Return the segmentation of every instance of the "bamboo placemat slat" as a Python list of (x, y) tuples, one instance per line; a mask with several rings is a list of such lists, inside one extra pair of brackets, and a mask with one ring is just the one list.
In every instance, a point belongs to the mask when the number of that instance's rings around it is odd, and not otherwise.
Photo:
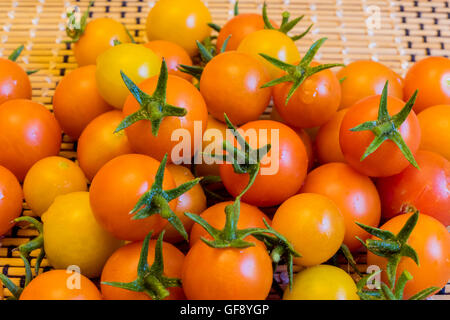
[[(439, 0), (417, 1), (383, 0), (267, 0), (270, 17), (279, 23), (282, 11), (289, 10), (293, 16), (305, 15), (303, 21), (293, 30), (293, 34), (302, 32), (309, 24), (314, 23), (314, 30), (297, 44), (303, 54), (312, 42), (324, 36), (329, 37), (316, 58), (324, 63), (337, 62), (348, 63), (355, 60), (370, 59), (382, 62), (403, 76), (412, 63), (428, 55), (450, 56), (450, 1)], [(34, 101), (44, 104), (47, 108), (52, 109), (51, 101), (57, 83), (67, 72), (76, 68), (76, 63), (69, 45), (65, 44), (65, 13), (68, 7), (76, 4), (84, 11), (90, 0), (1, 0), (0, 5), (0, 56), (7, 56), (21, 44), (25, 45), (25, 49), (18, 61), (27, 70), (41, 69), (38, 73), (31, 75)], [(140, 0), (118, 1), (97, 0), (91, 11), (91, 18), (110, 17), (118, 20), (126, 25), (138, 42), (145, 42), (145, 20), (150, 8), (155, 4), (155, 0)], [(9, 276), (17, 284), (23, 284), (24, 278), (23, 263), (14, 248), (37, 234), (33, 231), (15, 228), (0, 241), (0, 270)], [(218, 0), (204, 1), (212, 13), (214, 22), (223, 25), (233, 14), (234, 1)], [(264, 1), (260, 0), (240, 0), (240, 12), (260, 12)], [(61, 153), (62, 156), (75, 160), (74, 143), (64, 136)], [(450, 299), (450, 285), (447, 285), (434, 299)], [(276, 276), (280, 283), (285, 284), (287, 280), (284, 269), (280, 269)], [(365, 265), (365, 256), (356, 257), (363, 271)], [(378, 25), (370, 23), (377, 12), (380, 19)], [(29, 211), (24, 203), (24, 215), (30, 215)], [(43, 269), (48, 269), (48, 262), (44, 260)], [(4, 288), (4, 296), (10, 296), (10, 292)], [(342, 268), (349, 268), (342, 260)], [(33, 252), (31, 257), (36, 257), (37, 253)], [(276, 294), (269, 297), (276, 298)]]

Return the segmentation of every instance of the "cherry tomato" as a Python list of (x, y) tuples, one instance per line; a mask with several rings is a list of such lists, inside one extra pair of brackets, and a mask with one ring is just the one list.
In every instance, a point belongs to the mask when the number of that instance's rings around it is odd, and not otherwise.
[(378, 62), (367, 60), (360, 60), (349, 64), (337, 72), (337, 78), (341, 81), (342, 97), (340, 105), (340, 109), (348, 108), (360, 100), (373, 95), (381, 94), (387, 80), (389, 81), (388, 90), (388, 94), (399, 99), (403, 99), (403, 79), (396, 73), (384, 65)]
[(131, 40), (125, 29), (124, 25), (119, 22), (109, 18), (99, 18), (89, 22), (86, 26), (86, 28), (83, 34), (75, 44), (73, 49), (75, 58), (79, 66), (94, 65), (96, 64), (98, 56), (110, 48), (114, 46), (115, 39), (121, 43), (129, 43)]
[(52, 270), (40, 274), (29, 283), (24, 289), (20, 297), (20, 300), (102, 300), (101, 294), (93, 282), (92, 282), (86, 277), (80, 274), (67, 272), (66, 270)]
[(133, 153), (127, 137), (124, 131), (113, 133), (123, 119), (123, 115), (119, 110), (108, 112), (99, 116), (89, 123), (87, 127), (83, 131), (78, 141), (77, 156), (79, 164), (89, 181), (91, 181), (101, 167), (109, 161), (118, 156)]
[(163, 57), (166, 62), (169, 74), (175, 75), (183, 78), (187, 80), (191, 80), (192, 76), (186, 73), (182, 72), (178, 70), (178, 66), (182, 64), (185, 65), (192, 66), (192, 61), (188, 53), (182, 47), (175, 43), (167, 41), (161, 40), (154, 40), (143, 45), (150, 49), (162, 59)]
[[(217, 51), (220, 51), (222, 48), (226, 39), (230, 37), (227, 44), (226, 51), (237, 50), (240, 44), (245, 37), (254, 32), (265, 29), (264, 21), (262, 15), (258, 14), (249, 13), (247, 14), (240, 14), (227, 21), (227, 23), (222, 27), (220, 32), (218, 33), (216, 45), (217, 47)], [(271, 24), (276, 28), (279, 28), (277, 24), (274, 21), (270, 20)]]
[(330, 163), (319, 167), (309, 173), (302, 188), (302, 192), (322, 194), (332, 200), (336, 204), (343, 216), (345, 221), (345, 232), (344, 243), (348, 246), (351, 251), (355, 251), (363, 245), (355, 238), (367, 239), (370, 235), (360, 228), (355, 222), (359, 222), (374, 227), (378, 227), (380, 221), (381, 211), (380, 198), (376, 188), (370, 178), (359, 173), (346, 164), (342, 163)]
[(294, 259), (294, 263), (303, 266), (311, 266), (323, 263), (332, 257), (339, 249), (344, 239), (345, 229), (345, 220), (339, 209), (331, 199), (320, 194), (304, 193), (292, 197), (285, 201), (277, 210), (272, 221), (272, 227), (286, 237), (289, 242), (293, 245), (295, 250), (303, 256)]
[[(241, 127), (250, 146), (255, 149), (264, 147), (267, 143), (271, 143), (271, 149), (267, 155), (261, 160), (261, 168), (251, 188), (246, 192), (242, 198), (243, 201), (253, 205), (264, 207), (273, 206), (279, 204), (293, 195), (300, 189), (306, 175), (308, 164), (308, 157), (303, 143), (296, 133), (289, 127), (279, 122), (268, 120), (258, 120), (246, 124)], [(235, 197), (241, 193), (249, 183), (249, 174), (237, 174), (230, 163), (224, 163), (220, 165), (220, 175), (225, 187), (231, 195)], [(254, 133), (256, 134), (254, 140), (248, 137)]]
[(446, 226), (450, 225), (450, 162), (438, 154), (431, 152), (418, 150), (416, 160), (419, 165), (420, 171), (411, 165), (400, 173), (391, 177), (381, 178), (377, 180), (377, 187), (381, 198), (383, 217), (389, 219), (397, 215), (401, 212), (403, 205), (408, 204), (412, 205), (418, 209), (422, 214), (430, 215), (438, 220)]
[(432, 151), (441, 155), (450, 161), (450, 104), (448, 105), (441, 105), (430, 107), (419, 113), (418, 116), (422, 134), (420, 149)]
[(4, 235), (8, 231), (14, 226), (13, 220), (19, 217), (22, 211), (22, 202), (23, 196), (22, 189), (17, 179), (9, 170), (2, 166), (0, 166), (0, 236)]
[(286, 289), (283, 296), (283, 300), (359, 300), (359, 296), (357, 294), (357, 287), (351, 276), (341, 269), (337, 267), (329, 265), (318, 265), (306, 269), (299, 272), (294, 278), (292, 290)]
[[(340, 130), (340, 146), (346, 160), (353, 168), (366, 175), (373, 177), (381, 177), (394, 175), (399, 173), (407, 167), (409, 163), (397, 145), (392, 141), (388, 140), (384, 141), (378, 149), (362, 161), (360, 161), (362, 156), (374, 139), (375, 135), (370, 131), (365, 131), (353, 132), (349, 130), (367, 121), (377, 120), (380, 101), (380, 96), (378, 95), (361, 100), (352, 106), (343, 118)], [(420, 141), (420, 126), (415, 114), (412, 110), (398, 130), (406, 144), (414, 155), (419, 147)], [(397, 98), (387, 96), (387, 107), (388, 113), (392, 116), (398, 113), (403, 107), (405, 103)]]
[(251, 121), (257, 120), (270, 103), (272, 89), (260, 87), (270, 80), (261, 62), (250, 55), (234, 51), (220, 54), (213, 58), (206, 66), (202, 74), (200, 82), (200, 91), (204, 98), (210, 113), (219, 120), (224, 121), (224, 112), (235, 125), (239, 125)]
[[(404, 299), (408, 299), (415, 294), (431, 286), (435, 286), (441, 288), (445, 286), (450, 276), (450, 235), (444, 226), (437, 220), (427, 215), (421, 214), (416, 225), (411, 234), (407, 243), (417, 252), (420, 264), (418, 267), (410, 257), (402, 257), (398, 266), (397, 273), (397, 279), (406, 269), (414, 278), (407, 282), (404, 291)], [(383, 225), (380, 229), (392, 231), (396, 235), (404, 225), (411, 214), (403, 214), (393, 218)], [(382, 270), (386, 270), (387, 259), (382, 257), (377, 256), (370, 252), (367, 254), (367, 264), (379, 266)], [(388, 284), (386, 273), (382, 271), (382, 281)]]
[[(260, 210), (256, 207), (245, 203), (241, 203), (240, 208), (240, 214), (237, 226), (238, 229), (255, 228), (266, 228), (263, 219), (265, 219), (270, 225), (271, 220)], [(225, 202), (221, 202), (214, 205), (202, 212), (200, 216), (204, 219), (213, 227), (217, 229), (222, 229), (225, 225), (226, 216), (225, 215), (225, 209), (227, 205), (231, 205), (233, 201), (229, 201)], [(209, 239), (211, 238), (204, 228), (198, 224), (194, 224), (190, 234), (190, 245), (191, 247), (202, 237)]]
[(78, 139), (81, 133), (88, 123), (99, 115), (113, 109), (103, 99), (98, 91), (96, 80), (96, 65), (90, 65), (73, 70), (63, 78), (56, 88), (53, 100), (53, 108), (55, 116), (62, 128), (62, 130), (75, 140)]
[(263, 53), (287, 63), (292, 64), (300, 60), (300, 54), (293, 40), (285, 34), (276, 30), (265, 29), (254, 32), (246, 36), (241, 42), (237, 50), (237, 51), (251, 54), (259, 59), (265, 66), (269, 74), (272, 79), (278, 77), (281, 73), (281, 71), (259, 55), (259, 53)]
[[(101, 282), (123, 282), (128, 283), (136, 280), (137, 276), (137, 269), (143, 242), (139, 241), (128, 244), (120, 248), (112, 254), (106, 263), (101, 276)], [(162, 250), (164, 266), (164, 275), (171, 278), (181, 278), (181, 272), (184, 260), (184, 254), (174, 246), (169, 243), (163, 242)], [(101, 283), (101, 291), (104, 299), (109, 300), (152, 300), (149, 296), (142, 292), (135, 292), (120, 288), (115, 287)], [(170, 300), (176, 300), (185, 299), (182, 288), (177, 287), (168, 288), (170, 295), (165, 299)], [(150, 240), (147, 261), (150, 266), (154, 263), (156, 240)]]
[(207, 7), (199, 0), (193, 0), (189, 1), (181, 0), (159, 0), (150, 11), (146, 21), (147, 36), (150, 41), (155, 40), (165, 40), (173, 42), (181, 46), (188, 52), (190, 56), (194, 56), (199, 51), (195, 41), (202, 41), (210, 35), (211, 30), (208, 25), (212, 20), (211, 15)]
[(334, 114), (326, 123), (321, 126), (317, 134), (314, 145), (318, 160), (322, 164), (333, 162), (346, 162), (340, 146), (339, 141), (339, 136), (341, 124), (344, 117), (348, 110), (349, 109), (343, 109)]
[(182, 281), (185, 295), (190, 300), (265, 300), (269, 293), (272, 283), (273, 272), (272, 269), (272, 263), (264, 245), (257, 241), (254, 246), (243, 249), (233, 248), (222, 248), (218, 249), (210, 247), (202, 241), (197, 241), (195, 245), (190, 249), (185, 259), (182, 271)]
[[(162, 121), (157, 136), (153, 136), (151, 128), (151, 122), (147, 120), (142, 120), (135, 123), (125, 129), (128, 138), (133, 150), (139, 153), (146, 154), (160, 161), (167, 152), (169, 161), (172, 161), (173, 151), (174, 147), (180, 144), (187, 145), (183, 141), (173, 140), (172, 135), (175, 130), (183, 131), (187, 134), (186, 138), (190, 139), (190, 148), (191, 155), (189, 159), (194, 155), (194, 126), (196, 121), (200, 126), (202, 132), (206, 127), (208, 115), (204, 99), (194, 85), (180, 77), (169, 75), (167, 83), (166, 99), (168, 104), (184, 108), (188, 111), (184, 117), (165, 117)], [(141, 107), (133, 96), (129, 94), (123, 109), (124, 116), (128, 116), (136, 112)], [(139, 88), (146, 93), (153, 94), (157, 86), (158, 77), (153, 77), (139, 84)], [(188, 156), (181, 150), (180, 154), (175, 155), (184, 158)]]
[(50, 206), (57, 196), (79, 191), (87, 191), (87, 181), (81, 168), (73, 162), (65, 158), (54, 156), (42, 159), (35, 163), (28, 172), (24, 180), (23, 186), (24, 196), (28, 205), (35, 215), (41, 216)]
[(10, 60), (4, 58), (0, 58), (0, 105), (8, 100), (17, 99), (31, 99), (32, 93), (31, 83), (27, 74), (18, 64)]
[[(130, 213), (142, 195), (149, 190), (153, 183), (157, 171), (160, 164), (156, 159), (143, 155), (130, 154), (117, 157), (105, 164), (97, 173), (92, 182), (90, 190), (90, 203), (95, 216), (98, 222), (118, 239), (134, 241), (143, 239), (152, 229), (154, 233), (161, 231), (168, 221), (163, 219), (160, 215), (156, 214), (144, 219), (132, 220)], [(174, 189), (175, 183), (169, 171), (165, 169), (163, 186), (164, 190)], [(175, 210), (178, 201), (170, 201), (171, 210)]]
[[(320, 126), (327, 122), (335, 113), (338, 109), (341, 97), (341, 91), (339, 81), (330, 69), (326, 69), (312, 75), (305, 79), (298, 89), (296, 90), (287, 104), (285, 103), (293, 84), (292, 82), (286, 82), (276, 85), (273, 89), (273, 93), (274, 105), (282, 118), (291, 126), (303, 128), (310, 128)], [(320, 64), (312, 61), (311, 68)]]
[[(200, 184), (197, 184), (191, 189), (177, 198), (177, 205), (174, 212), (179, 217), (183, 224), (186, 231), (189, 232), (195, 222), (184, 215), (185, 212), (199, 214), (206, 209), (206, 196)], [(191, 181), (195, 178), (188, 168), (172, 164), (167, 166), (167, 167), (173, 178), (177, 187), (184, 183)], [(172, 243), (180, 242), (184, 240), (181, 234), (171, 225), (167, 224), (164, 229), (166, 231), (164, 237), (165, 241)]]
[(129, 43), (125, 43), (113, 47), (107, 50), (98, 57), (97, 62), (97, 68), (96, 75), (98, 90), (106, 102), (118, 109), (122, 109), (129, 92), (121, 76), (120, 71), (124, 72), (134, 83), (139, 83), (146, 79), (158, 74), (161, 64), (161, 58), (151, 50), (141, 45)]
[(7, 101), (0, 106), (0, 164), (12, 171), (21, 182), (24, 179), (26, 174), (33, 164), (45, 157), (57, 155), (59, 152), (61, 144), (61, 130), (55, 118), (44, 106), (32, 101), (19, 99)]
[(404, 95), (405, 99), (410, 98), (416, 89), (419, 91), (416, 102), (414, 106), (414, 111), (418, 113), (429, 107), (441, 104), (450, 104), (450, 59), (443, 57), (427, 57), (415, 63), (408, 71), (405, 77), (404, 88)]

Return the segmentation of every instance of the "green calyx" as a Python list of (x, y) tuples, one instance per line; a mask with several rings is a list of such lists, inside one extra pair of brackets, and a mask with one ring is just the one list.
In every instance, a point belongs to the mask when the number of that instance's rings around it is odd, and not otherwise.
[(355, 132), (357, 132), (369, 130), (374, 133), (375, 137), (374, 139), (360, 159), (361, 162), (368, 156), (377, 150), (384, 141), (389, 140), (395, 143), (409, 162), (415, 167), (419, 169), (419, 167), (410, 149), (406, 144), (398, 130), (399, 128), (406, 120), (411, 111), (417, 97), (418, 92), (417, 89), (399, 113), (391, 117), (388, 112), (387, 108), (388, 86), (388, 81), (386, 81), (381, 97), (378, 114), (378, 119), (375, 121), (369, 121), (361, 124), (349, 130)]
[[(404, 257), (410, 258), (419, 266), (419, 259), (416, 252), (407, 242), (419, 218), (419, 211), (411, 207), (406, 210), (413, 209), (414, 212), (402, 228), (396, 235), (389, 231), (369, 226), (356, 222), (356, 224), (370, 234), (381, 240), (368, 239), (364, 241), (357, 237), (357, 238), (366, 248), (366, 249), (374, 254), (388, 259), (386, 269), (389, 285), (381, 282), (379, 288), (369, 290), (365, 288), (370, 281), (381, 272), (381, 270), (364, 276), (357, 282), (358, 295), (364, 300), (402, 300), (405, 286), (407, 282), (414, 278), (407, 270), (404, 270), (396, 282), (397, 271), (400, 260)], [(410, 298), (409, 300), (423, 300), (438, 289), (437, 287), (431, 287), (421, 291)], [(343, 252), (352, 267), (357, 270), (356, 265), (350, 251)]]
[(141, 120), (147, 120), (151, 122), (152, 134), (156, 137), (158, 134), (159, 128), (163, 119), (169, 116), (184, 117), (187, 113), (187, 109), (167, 104), (166, 99), (166, 95), (168, 76), (168, 70), (165, 60), (163, 59), (157, 86), (153, 94), (151, 95), (144, 92), (129, 78), (121, 71), (121, 75), (124, 82), (128, 89), (140, 105), (140, 109), (134, 113), (126, 117), (119, 125), (114, 132), (116, 133), (124, 129)]
[(286, 106), (295, 92), (306, 79), (314, 74), (327, 69), (340, 66), (345, 66), (342, 64), (323, 64), (312, 67), (310, 65), (319, 49), (328, 38), (321, 38), (310, 47), (307, 52), (298, 65), (293, 65), (286, 63), (262, 53), (260, 55), (269, 62), (278, 68), (286, 72), (286, 75), (271, 81), (263, 85), (262, 88), (271, 87), (286, 82), (291, 82), (293, 83), (285, 102)]
[(115, 282), (102, 282), (102, 284), (116, 287), (135, 292), (143, 292), (154, 300), (162, 300), (169, 296), (170, 292), (167, 288), (174, 287), (181, 287), (181, 280), (177, 278), (170, 278), (163, 275), (164, 270), (163, 253), (162, 251), (164, 230), (159, 236), (155, 246), (155, 253), (153, 265), (149, 267), (148, 260), (149, 243), (152, 233), (151, 232), (147, 235), (143, 242), (137, 270), (137, 279), (129, 283)]
[[(264, 3), (262, 13), (263, 18), (265, 26), (265, 29), (268, 29), (277, 30), (285, 34), (286, 34), (294, 28), (304, 17), (304, 15), (303, 15), (292, 20), (290, 20), (290, 13), (286, 11), (282, 13), (282, 21), (281, 25), (279, 29), (276, 29), (271, 23), (268, 17), (267, 10), (267, 5), (265, 1)], [(312, 29), (313, 25), (312, 23), (304, 32), (298, 35), (290, 37), (294, 41), (296, 41), (302, 38)]]
[(239, 248), (243, 249), (255, 246), (255, 243), (244, 240), (251, 235), (258, 240), (264, 242), (271, 253), (270, 255), (276, 265), (283, 260), (287, 261), (288, 272), (291, 286), (293, 277), (293, 257), (302, 257), (293, 247), (286, 238), (279, 233), (270, 226), (265, 219), (262, 219), (267, 229), (261, 228), (256, 228), (238, 229), (237, 225), (240, 213), (240, 196), (238, 196), (233, 204), (227, 206), (225, 209), (226, 220), (224, 228), (220, 230), (213, 227), (205, 220), (201, 216), (190, 213), (185, 213), (186, 216), (203, 227), (211, 236), (214, 240), (209, 240), (201, 236), (201, 240), (210, 247), (219, 249), (230, 248)]
[(87, 9), (83, 15), (79, 19), (79, 8), (75, 7), (72, 11), (67, 13), (68, 22), (66, 28), (66, 33), (69, 38), (71, 38), (70, 42), (74, 43), (78, 41), (82, 35), (83, 35), (87, 25), (87, 18), (88, 20), (90, 10), (93, 6), (95, 1), (90, 1)]
[(135, 215), (131, 218), (135, 220), (144, 219), (156, 214), (158, 214), (165, 219), (188, 241), (188, 236), (182, 222), (170, 207), (169, 202), (177, 198), (192, 188), (202, 180), (198, 178), (185, 183), (171, 190), (164, 190), (163, 185), (164, 173), (167, 160), (167, 153), (161, 162), (155, 177), (155, 180), (150, 190), (143, 194), (133, 209), (133, 210), (129, 213)]
[[(8, 60), (15, 62), (16, 62), (18, 58), (21, 54), (24, 49), (24, 45), (21, 45), (16, 49), (8, 56)], [(38, 69), (36, 70), (34, 70), (26, 71), (27, 75), (31, 75), (38, 72), (40, 70)]]

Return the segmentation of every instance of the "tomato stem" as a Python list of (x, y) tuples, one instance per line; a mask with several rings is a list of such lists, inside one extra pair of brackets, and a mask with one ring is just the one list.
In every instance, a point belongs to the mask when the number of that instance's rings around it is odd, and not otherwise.
[(82, 35), (83, 35), (87, 25), (87, 20), (89, 16), (90, 10), (94, 5), (95, 1), (90, 1), (86, 11), (80, 18), (79, 16), (80, 12), (78, 7), (73, 8), (70, 12), (67, 13), (68, 22), (66, 28), (66, 33), (69, 38), (71, 38), (70, 42), (74, 43), (78, 41)]

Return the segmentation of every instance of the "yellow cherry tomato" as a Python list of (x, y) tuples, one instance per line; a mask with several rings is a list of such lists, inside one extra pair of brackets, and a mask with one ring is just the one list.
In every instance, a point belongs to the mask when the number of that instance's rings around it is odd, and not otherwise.
[(270, 63), (258, 54), (262, 53), (287, 63), (294, 64), (300, 60), (300, 54), (297, 47), (292, 39), (280, 31), (267, 29), (254, 32), (244, 38), (236, 51), (248, 53), (256, 57), (264, 63), (271, 78), (275, 78), (279, 76), (282, 71)]
[(90, 205), (88, 192), (75, 192), (57, 197), (51, 206), (42, 216), (45, 251), (50, 264), (57, 269), (65, 269), (71, 265), (77, 265), (80, 269), (80, 273), (90, 278), (99, 276), (105, 263), (111, 254), (122, 245), (122, 241), (115, 238), (98, 224), (92, 212)]
[(96, 75), (98, 90), (106, 102), (118, 109), (122, 109), (125, 101), (130, 93), (123, 80), (120, 71), (123, 71), (134, 83), (138, 84), (144, 80), (158, 74), (161, 66), (161, 58), (152, 51), (142, 45), (128, 43), (117, 45), (107, 50), (98, 57)]
[(116, 40), (122, 43), (128, 43), (132, 41), (126, 31), (125, 27), (121, 23), (110, 18), (99, 18), (89, 22), (86, 26), (86, 28), (83, 34), (75, 44), (73, 49), (76, 60), (79, 66), (92, 65), (96, 64), (97, 57), (109, 48), (114, 46), (114, 41)]
[(199, 0), (159, 0), (150, 11), (148, 16), (146, 25), (148, 40), (164, 40), (173, 42), (181, 46), (188, 52), (190, 56), (194, 56), (199, 51), (195, 41), (202, 41), (210, 35), (211, 29), (207, 24), (212, 21), (211, 15), (207, 7)]
[(294, 278), (292, 289), (287, 288), (284, 293), (283, 300), (359, 300), (359, 296), (357, 294), (357, 287), (351, 276), (341, 269), (337, 267), (329, 265), (320, 265), (308, 268), (307, 268), (298, 273)]
[(420, 149), (436, 152), (450, 161), (450, 105), (436, 105), (428, 108), (418, 114), (418, 118), (421, 128), (421, 138)]
[(34, 214), (40, 216), (49, 208), (57, 196), (78, 191), (87, 191), (87, 180), (83, 172), (79, 166), (73, 162), (65, 158), (57, 156), (53, 156), (42, 159), (33, 165), (26, 175), (23, 186), (25, 200)]

